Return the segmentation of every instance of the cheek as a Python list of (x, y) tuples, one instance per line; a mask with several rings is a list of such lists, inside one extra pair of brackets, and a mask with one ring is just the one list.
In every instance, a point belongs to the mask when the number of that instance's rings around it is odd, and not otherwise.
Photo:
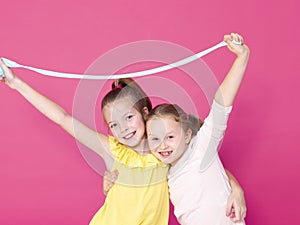
[(151, 148), (153, 152), (157, 152), (158, 149), (160, 144), (156, 142), (148, 142), (150, 150)]
[(136, 127), (143, 130), (143, 134), (145, 131), (145, 124), (143, 120), (137, 119), (139, 120), (136, 120), (132, 122), (132, 126)]
[(156, 156), (160, 155), (159, 154), (154, 148), (152, 151), (151, 149), (151, 153), (155, 155)]
[(185, 151), (186, 145), (184, 140), (179, 140), (176, 144), (175, 148), (176, 154), (180, 154)]
[(114, 128), (113, 130), (111, 129), (110, 128), (110, 132), (114, 137), (118, 138), (118, 133)]
[(117, 137), (121, 134), (121, 132), (118, 126), (114, 128), (113, 129), (109, 128), (110, 133), (114, 136)]
[(152, 154), (157, 158), (162, 161), (163, 160), (164, 160), (162, 156), (157, 152), (156, 151), (152, 151)]

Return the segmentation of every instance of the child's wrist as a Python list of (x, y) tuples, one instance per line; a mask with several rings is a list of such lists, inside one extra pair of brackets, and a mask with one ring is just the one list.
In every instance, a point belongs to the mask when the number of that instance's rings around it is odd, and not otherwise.
[(249, 56), (250, 55), (249, 51), (244, 51), (244, 52), (237, 55), (237, 59), (245, 62), (248, 62)]
[(237, 193), (244, 195), (244, 192), (240, 185), (236, 184), (234, 185), (232, 185), (231, 190), (232, 188), (232, 192)]
[(22, 83), (22, 80), (20, 78), (16, 77), (15, 77), (10, 81), (10, 85), (12, 89), (17, 90), (21, 87)]
[(250, 49), (246, 46), (244, 46), (244, 51), (241, 52), (238, 56), (238, 57), (247, 58), (249, 57), (250, 53)]

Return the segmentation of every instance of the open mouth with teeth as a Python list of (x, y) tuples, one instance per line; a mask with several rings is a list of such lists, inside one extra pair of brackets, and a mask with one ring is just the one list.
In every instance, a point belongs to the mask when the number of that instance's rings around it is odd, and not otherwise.
[(132, 138), (136, 133), (136, 131), (135, 131), (133, 132), (132, 132), (128, 134), (123, 137), (125, 140), (128, 140)]
[(170, 156), (173, 152), (174, 151), (164, 151), (162, 152), (157, 152), (164, 158), (166, 158)]

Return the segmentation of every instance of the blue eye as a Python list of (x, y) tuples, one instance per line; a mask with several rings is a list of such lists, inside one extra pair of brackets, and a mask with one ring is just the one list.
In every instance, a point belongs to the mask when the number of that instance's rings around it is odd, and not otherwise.
[(156, 138), (152, 138), (151, 141), (158, 141), (160, 139)]
[(127, 121), (132, 119), (133, 117), (133, 115), (128, 115), (128, 117), (127, 115), (125, 119), (127, 120)]
[(116, 127), (117, 125), (118, 124), (114, 123), (110, 125), (111, 130), (112, 129)]

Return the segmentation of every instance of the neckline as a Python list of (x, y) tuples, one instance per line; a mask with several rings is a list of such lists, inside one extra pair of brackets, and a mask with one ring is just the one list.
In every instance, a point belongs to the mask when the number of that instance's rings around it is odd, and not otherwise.
[(174, 166), (170, 166), (169, 172), (169, 176), (173, 176), (174, 175), (184, 167), (185, 167), (189, 160), (195, 149), (194, 147), (196, 140), (197, 135), (195, 135), (190, 142), (186, 151)]

